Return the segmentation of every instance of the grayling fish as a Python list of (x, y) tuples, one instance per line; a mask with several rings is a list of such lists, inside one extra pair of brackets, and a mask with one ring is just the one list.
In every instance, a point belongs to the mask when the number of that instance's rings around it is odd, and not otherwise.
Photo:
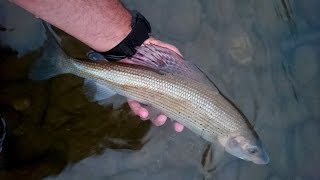
[(40, 80), (49, 78), (59, 74), (70, 73), (85, 78), (86, 94), (90, 97), (92, 101), (101, 101), (110, 97), (115, 94), (118, 94), (137, 101), (156, 109), (170, 118), (180, 123), (209, 142), (219, 142), (227, 152), (239, 158), (259, 164), (268, 164), (269, 158), (262, 144), (257, 135), (244, 116), (226, 99), (221, 95), (216, 87), (207, 79), (205, 75), (189, 62), (184, 60), (178, 55), (172, 51), (155, 45), (144, 45), (137, 48), (137, 52), (131, 59), (135, 64), (127, 64), (119, 62), (113, 62), (99, 61), (95, 62), (78, 60), (67, 56), (62, 50), (55, 46), (51, 52), (44, 53), (43, 58), (35, 63), (34, 67), (30, 74), (31, 79)]

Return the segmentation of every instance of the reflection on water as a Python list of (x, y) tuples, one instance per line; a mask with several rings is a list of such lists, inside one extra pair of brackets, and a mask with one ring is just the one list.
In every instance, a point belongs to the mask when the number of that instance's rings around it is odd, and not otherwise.
[[(82, 79), (71, 75), (62, 75), (43, 82), (34, 82), (26, 79), (30, 63), (41, 55), (43, 38), (43, 32), (38, 20), (33, 19), (17, 8), (4, 2), (0, 2), (1, 13), (6, 12), (0, 19), (1, 29), (0, 34), (2, 47), (0, 58), (0, 100), (1, 112), (7, 124), (7, 133), (3, 151), (0, 155), (1, 166), (0, 175), (1, 179), (159, 179), (238, 179), (242, 180), (311, 179), (320, 179), (317, 163), (320, 159), (320, 121), (320, 84), (316, 78), (319, 74), (320, 40), (319, 1), (315, 0), (300, 1), (296, 2), (289, 0), (257, 1), (250, 0), (242, 1), (231, 0), (219, 1), (188, 0), (183, 3), (176, 1), (162, 0), (133, 2), (125, 0), (127, 7), (141, 11), (152, 23), (154, 36), (171, 43), (180, 48), (186, 58), (194, 62), (210, 73), (209, 75), (223, 93), (236, 103), (254, 125), (256, 130), (270, 153), (270, 165), (260, 166), (237, 159), (227, 154), (219, 154), (219, 150), (188, 130), (176, 134), (169, 123), (160, 128), (140, 120), (132, 115), (126, 105), (114, 111), (111, 107), (103, 108), (87, 101), (82, 92)], [(62, 33), (63, 44), (70, 54), (80, 58), (87, 49)], [(23, 24), (15, 18), (14, 13), (26, 19)], [(16, 51), (10, 51), (9, 47), (15, 47)], [(17, 52), (21, 57), (17, 59)]]

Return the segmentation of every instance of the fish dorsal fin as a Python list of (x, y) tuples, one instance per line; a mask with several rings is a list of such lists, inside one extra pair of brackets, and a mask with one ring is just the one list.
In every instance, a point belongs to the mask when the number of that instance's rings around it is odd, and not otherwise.
[(144, 66), (166, 73), (177, 75), (198, 81), (204, 82), (210, 86), (213, 91), (219, 92), (212, 80), (208, 78), (205, 72), (191, 62), (185, 60), (179, 55), (173, 51), (169, 49), (155, 45), (151, 44), (146, 44), (136, 48), (137, 52), (130, 59), (131, 63), (140, 65)]

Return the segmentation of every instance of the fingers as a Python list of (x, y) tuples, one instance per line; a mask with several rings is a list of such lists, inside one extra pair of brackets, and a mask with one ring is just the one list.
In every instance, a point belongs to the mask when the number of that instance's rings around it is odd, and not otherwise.
[(142, 118), (147, 118), (149, 114), (147, 110), (140, 105), (141, 104), (133, 100), (128, 99), (128, 104), (129, 106), (135, 114)]
[[(130, 108), (131, 108), (134, 113), (143, 119), (144, 119), (148, 118), (149, 114), (150, 113), (146, 110), (148, 109), (143, 108), (139, 102), (129, 99), (128, 100), (128, 104)], [(166, 122), (167, 118), (165, 115), (162, 114), (151, 120), (156, 126), (160, 126), (164, 124)]]
[(165, 115), (161, 114), (162, 115), (157, 116), (155, 119), (151, 120), (156, 126), (160, 126), (164, 124), (166, 122), (167, 118)]
[(174, 122), (174, 128), (176, 132), (182, 132), (184, 128), (185, 127), (181, 124), (177, 122)]
[(180, 51), (176, 47), (172, 45), (159, 40), (152, 37), (148, 38), (144, 43), (145, 44), (152, 44), (163, 47), (170, 49), (175, 52), (182, 57), (182, 55)]
[[(139, 102), (129, 99), (128, 100), (128, 104), (130, 108), (131, 108), (133, 112), (144, 120), (149, 117), (149, 112), (144, 108), (143, 108)], [(168, 117), (162, 114), (161, 114), (155, 118), (150, 121), (157, 126), (161, 126), (162, 125), (166, 122), (167, 118)], [(173, 125), (176, 132), (182, 132), (184, 128), (185, 127), (181, 124), (177, 122), (173, 122)]]
[[(152, 120), (151, 120), (156, 126), (160, 126), (164, 124), (166, 122), (167, 118), (166, 116), (161, 114), (162, 115), (160, 115), (156, 118)], [(185, 127), (181, 124), (177, 122), (173, 122), (173, 125), (176, 132), (182, 132), (184, 128)]]
[(128, 58), (124, 58), (124, 59), (119, 60), (119, 62), (131, 64), (135, 64), (132, 62), (133, 61)]

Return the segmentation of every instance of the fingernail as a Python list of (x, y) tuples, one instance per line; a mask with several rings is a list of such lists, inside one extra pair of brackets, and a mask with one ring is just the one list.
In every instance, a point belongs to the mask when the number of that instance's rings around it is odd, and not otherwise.
[(184, 126), (179, 123), (175, 122), (174, 123), (174, 128), (176, 132), (182, 132), (184, 128)]
[(148, 116), (148, 111), (145, 109), (141, 109), (139, 113), (139, 116), (142, 118), (147, 118)]
[(163, 125), (166, 121), (167, 117), (164, 115), (160, 115), (155, 119), (154, 123), (158, 126), (159, 126)]

